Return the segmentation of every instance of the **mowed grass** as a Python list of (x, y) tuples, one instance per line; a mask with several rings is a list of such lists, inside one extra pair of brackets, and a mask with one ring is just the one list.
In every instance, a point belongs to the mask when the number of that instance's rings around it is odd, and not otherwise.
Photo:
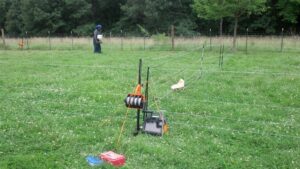
[[(175, 51), (127, 50), (114, 49), (106, 47), (103, 54), (97, 55), (88, 50), (76, 50), (28, 51), (14, 50), (0, 51), (0, 168), (91, 168), (84, 159), (88, 155), (96, 155), (109, 150), (113, 150), (126, 156), (126, 165), (122, 168), (300, 168), (300, 146), (300, 52), (251, 51), (246, 54), (242, 52), (231, 53), (229, 49), (225, 49), (223, 69), (219, 67), (219, 54), (217, 49), (210, 51), (206, 48), (201, 60), (201, 50), (188, 49)], [(119, 148), (116, 143), (127, 110), (123, 101), (127, 94), (134, 90), (137, 79), (137, 67), (139, 58), (143, 59), (143, 80), (145, 85), (146, 68), (150, 65), (149, 98), (150, 109), (163, 110), (170, 126), (170, 131), (161, 138), (143, 134), (134, 137), (132, 133), (135, 128), (136, 110), (130, 110), (125, 124), (125, 128)], [(186, 89), (172, 93), (169, 87), (181, 78), (185, 79)], [(109, 164), (98, 168), (113, 168)]]

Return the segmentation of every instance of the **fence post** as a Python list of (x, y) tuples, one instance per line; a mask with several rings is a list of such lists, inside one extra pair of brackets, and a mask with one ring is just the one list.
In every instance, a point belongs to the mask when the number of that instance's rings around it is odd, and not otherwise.
[(203, 72), (203, 64), (204, 56), (205, 44), (203, 43), (201, 57), (200, 62), (201, 60), (200, 67), (200, 78), (202, 76)]
[(224, 44), (222, 45), (222, 49), (221, 62), (221, 67), (223, 70), (223, 66), (224, 54)]
[(110, 46), (109, 44), (111, 50), (112, 48), (112, 32), (110, 32), (109, 36), (109, 40)]
[(49, 50), (51, 50), (51, 46), (50, 35), (50, 31), (48, 31), (48, 38)]
[(248, 45), (248, 27), (246, 30), (246, 53), (247, 55)]
[(121, 30), (121, 50), (123, 50), (123, 30)]
[(223, 65), (224, 53), (224, 44), (221, 44), (220, 47), (220, 51), (219, 55), (220, 53), (219, 58), (219, 66), (222, 70), (223, 69)]
[(211, 27), (209, 30), (210, 43), (210, 50), (212, 50), (212, 40), (211, 31)]
[(171, 35), (172, 39), (171, 37), (172, 43), (172, 49), (174, 50), (175, 43), (174, 45), (175, 42), (174, 41), (174, 33), (175, 35), (174, 30), (174, 25), (171, 25)]
[(144, 49), (145, 51), (145, 47), (146, 43), (145, 45), (146, 41), (146, 36), (144, 34)]
[(284, 32), (284, 28), (282, 28), (281, 35), (281, 51), (280, 49), (281, 53), (283, 50), (283, 42)]
[(1, 28), (2, 39), (4, 47), (4, 49), (6, 49), (6, 45), (5, 38), (4, 30), (5, 29)]
[(25, 36), (26, 40), (26, 48), (28, 51), (29, 47), (29, 43), (28, 36), (28, 32), (26, 30), (25, 32), (26, 38)]
[(222, 49), (222, 45), (220, 45), (219, 58), (219, 69), (221, 66), (221, 61)]
[(71, 31), (71, 44), (72, 44), (71, 48), (73, 51), (73, 42), (74, 44), (73, 39), (73, 31)]

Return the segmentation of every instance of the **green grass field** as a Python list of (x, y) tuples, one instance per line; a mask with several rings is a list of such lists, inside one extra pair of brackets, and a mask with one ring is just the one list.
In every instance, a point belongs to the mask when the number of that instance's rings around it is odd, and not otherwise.
[[(256, 168), (300, 168), (300, 53), (298, 48), (292, 51), (252, 50), (247, 54), (241, 51), (233, 53), (225, 48), (223, 69), (219, 67), (219, 53), (217, 47), (211, 51), (205, 49), (203, 60), (201, 60), (201, 49), (171, 50), (122, 50), (104, 45), (104, 54), (97, 55), (86, 49), (76, 50), (0, 50), (0, 168), (92, 168), (84, 161), (87, 154), (96, 155), (104, 151), (113, 150), (126, 156), (126, 164), (123, 168)], [(170, 132), (162, 137), (157, 137), (141, 134), (135, 137), (131, 134), (135, 128), (135, 110), (130, 110), (122, 137), (120, 146), (116, 151), (116, 143), (126, 111), (123, 99), (134, 90), (137, 79), (138, 58), (143, 58), (143, 80), (145, 80), (146, 67), (150, 66), (150, 80), (149, 84), (150, 108), (157, 111), (154, 101), (157, 101), (160, 110), (164, 110), (170, 126)], [(169, 87), (181, 78), (185, 79), (186, 89), (172, 93)], [(98, 168), (113, 168), (109, 164)]]

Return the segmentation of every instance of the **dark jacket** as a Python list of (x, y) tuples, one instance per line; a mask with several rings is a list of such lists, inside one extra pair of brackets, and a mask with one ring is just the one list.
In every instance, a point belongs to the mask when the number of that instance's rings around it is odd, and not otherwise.
[(93, 37), (93, 43), (96, 44), (100, 44), (100, 42), (97, 38), (97, 36), (101, 34), (99, 30), (95, 29)]

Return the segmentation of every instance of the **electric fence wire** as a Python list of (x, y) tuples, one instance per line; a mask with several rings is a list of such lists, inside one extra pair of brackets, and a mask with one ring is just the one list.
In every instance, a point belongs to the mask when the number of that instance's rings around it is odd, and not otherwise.
[[(267, 120), (253, 120), (246, 118), (234, 118), (222, 116), (215, 116), (197, 112), (177, 112), (175, 111), (168, 115), (172, 116), (176, 115), (176, 120), (178, 120), (177, 116), (183, 116), (188, 117), (192, 116), (198, 118), (210, 118), (221, 119), (221, 121), (226, 120), (231, 120), (235, 122), (243, 122), (254, 123), (264, 125), (279, 125), (295, 127), (299, 127), (300, 125), (290, 124), (292, 123), (287, 123), (275, 122), (271, 120), (265, 121)], [(83, 103), (65, 102), (61, 101), (41, 100), (37, 101), (31, 101), (27, 99), (22, 99), (27, 103), (21, 104), (20, 100), (17, 101), (19, 102), (18, 106), (24, 107), (30, 105), (35, 106), (41, 104), (47, 105), (48, 106), (52, 104), (66, 106), (66, 105), (70, 108), (76, 105), (81, 107), (84, 108), (88, 107), (93, 108), (108, 108), (110, 111), (112, 107), (116, 109), (109, 114), (111, 115), (115, 115), (112, 117), (119, 117), (114, 114), (110, 114), (115, 112), (117, 108), (121, 108), (125, 106), (122, 104), (111, 104), (113, 103), (107, 104), (99, 104), (91, 103), (87, 102)], [(91, 113), (86, 113), (82, 114), (82, 112), (75, 112), (69, 113), (71, 112), (67, 113), (67, 114), (69, 118), (71, 114), (78, 116), (83, 116), (93, 114)], [(49, 113), (54, 113), (58, 111), (57, 107), (55, 111), (49, 110), (45, 111), (44, 109), (40, 111), (37, 110), (39, 109), (35, 109), (35, 111), (42, 112), (43, 114), (48, 112)], [(13, 100), (7, 99), (5, 102), (15, 101)], [(122, 117), (121, 114), (120, 117)]]
[[(254, 129), (249, 128), (252, 129), (248, 131), (244, 130), (240, 130), (228, 128), (217, 127), (213, 125), (209, 126), (202, 125), (196, 124), (189, 124), (181, 122), (175, 122), (177, 121), (169, 123), (171, 128), (176, 130), (177, 129), (181, 127), (187, 127), (188, 129), (195, 128), (205, 128), (213, 130), (225, 130), (231, 133), (242, 134), (246, 134), (244, 135), (250, 134), (254, 134), (259, 135), (265, 137), (271, 137), (286, 138), (284, 139), (289, 138), (300, 139), (300, 136), (296, 135), (283, 134), (266, 132), (252, 131), (250, 131)], [(114, 120), (116, 119), (112, 119), (110, 120)], [(176, 119), (179, 121), (181, 120)], [(116, 120), (118, 120), (117, 117)]]
[[(152, 59), (153, 60), (159, 60), (167, 58), (166, 60), (161, 62), (161, 63), (153, 65), (149, 64), (148, 66), (152, 68), (151, 69), (159, 68), (163, 65), (164, 65), (170, 61), (169, 59), (178, 58), (182, 58), (189, 55), (194, 52), (198, 50), (200, 48), (198, 47), (195, 48), (190, 51), (186, 53), (184, 53), (180, 55), (176, 54), (178, 55), (171, 55), (171, 54), (166, 56)], [(151, 59), (150, 62), (151, 64)]]
[[(78, 67), (85, 68), (102, 69), (115, 69), (120, 70), (118, 69), (132, 70), (136, 70), (135, 65), (118, 66), (114, 66), (98, 65), (92, 65), (76, 64), (64, 64), (54, 63), (54, 62), (50, 64), (48, 63), (31, 62), (26, 62), (28, 63), (17, 63), (20, 65), (28, 65), (41, 66), (45, 66), (62, 67)], [(8, 62), (0, 62), (0, 64), (11, 64)]]
[[(199, 58), (200, 66), (200, 77), (202, 74), (203, 66), (204, 50), (205, 47), (203, 43), (203, 45), (201, 55), (200, 60)], [(168, 78), (175, 76), (173, 75), (177, 75), (177, 74), (186, 72), (188, 70), (184, 67), (180, 69), (180, 70), (173, 73), (169, 75), (168, 76), (167, 78), (170, 79)], [(156, 84), (158, 84), (162, 81), (166, 79), (166, 78), (163, 78), (161, 79), (156, 80), (157, 82), (152, 81)], [(166, 80), (165, 84), (167, 82)], [(196, 63), (198, 63), (197, 61)]]
[[(195, 76), (196, 78), (198, 74), (199, 76), (198, 71), (200, 71), (200, 75), (202, 75), (201, 71), (202, 71), (201, 67), (199, 70), (193, 73), (190, 77), (186, 79), (186, 83), (187, 82), (190, 80), (195, 80)], [(163, 96), (159, 98), (159, 101), (160, 101), (166, 97), (174, 91), (170, 90), (166, 92)], [(201, 57), (201, 59), (200, 59), (193, 63), (196, 64), (194, 63), (198, 64), (196, 63), (201, 62), (203, 61), (202, 56), (203, 58), (204, 52), (204, 44), (203, 47), (202, 52), (203, 50)], [(157, 105), (157, 100), (158, 98), (154, 98), (154, 103), (151, 104), (150, 107), (154, 105), (155, 102)], [(157, 88), (155, 87), (154, 88), (156, 92), (154, 93), (157, 93)], [(156, 84), (154, 84), (154, 86), (158, 85)]]
[[(80, 111), (72, 111), (70, 110), (66, 111), (58, 109), (53, 110), (49, 109), (35, 109), (33, 112), (31, 109), (30, 113), (25, 111), (23, 112), (26, 117), (26, 118), (35, 117), (36, 117), (37, 114), (42, 114), (43, 117), (57, 117), (61, 119), (78, 118), (91, 117), (95, 117), (96, 120), (94, 121), (104, 119), (104, 117), (117, 118), (123, 118), (122, 113), (116, 113), (118, 112), (122, 112), (121, 110), (117, 111), (116, 108), (120, 108), (120, 106), (115, 106), (114, 107), (110, 107), (110, 108), (105, 110), (106, 115), (100, 112), (104, 110), (100, 110), (88, 111), (84, 110)], [(5, 113), (15, 114), (14, 113), (14, 112), (6, 111)]]
[[(258, 103), (260, 104), (255, 103), (239, 102), (221, 101), (208, 100), (202, 99), (197, 99), (179, 98), (167, 98), (170, 100), (182, 100), (190, 102), (188, 103), (195, 102), (200, 103), (198, 102), (205, 103), (220, 104), (235, 105), (239, 105), (253, 107), (262, 107), (269, 108), (282, 109), (299, 110), (300, 108), (300, 107), (286, 106), (281, 106), (275, 105), (271, 103)], [(220, 98), (222, 97), (217, 97)], [(158, 99), (160, 99), (159, 97)]]
[[(54, 133), (59, 132), (60, 136), (63, 136), (65, 133), (70, 134), (74, 134), (73, 131), (75, 129), (81, 127), (81, 128), (87, 126), (92, 123), (95, 122), (100, 127), (107, 127), (105, 130), (111, 130), (113, 134), (114, 133), (118, 130), (115, 126), (115, 122), (121, 123), (124, 118), (123, 116), (118, 116), (118, 117), (106, 115), (104, 116), (99, 116), (101, 115), (96, 116), (93, 114), (83, 113), (74, 115), (62, 116), (59, 114), (53, 114), (42, 112), (36, 111), (35, 114), (39, 113), (43, 113), (43, 114), (45, 118), (36, 119), (34, 118), (24, 118), (20, 121), (15, 122), (20, 123), (27, 124), (29, 128), (34, 128), (40, 125), (41, 124), (43, 124), (43, 128), (47, 128), (50, 127), (52, 132), (45, 132), (39, 134), (44, 134), (49, 135), (50, 135)], [(67, 131), (58, 130), (60, 131), (52, 131), (52, 129), (57, 127), (61, 127), (61, 123), (54, 123), (50, 125), (45, 125), (49, 119), (54, 118), (59, 118), (56, 120), (62, 120), (65, 122), (71, 122), (76, 118), (84, 118), (87, 117), (93, 117), (93, 119), (89, 118), (88, 123), (89, 124), (79, 124), (81, 125), (76, 124), (74, 128), (66, 130)], [(3, 134), (3, 138), (5, 141), (5, 143), (10, 145), (10, 146), (23, 143), (27, 143), (26, 139), (17, 140), (16, 141), (15, 136), (10, 135), (14, 130), (16, 131), (19, 129), (10, 128), (5, 130), (4, 129), (5, 134)], [(26, 115), (26, 117), (30, 117), (30, 115)], [(40, 133), (34, 133), (34, 134), (38, 134)], [(128, 117), (131, 118), (135, 118), (133, 117)], [(29, 141), (32, 143), (32, 140)], [(108, 127), (106, 126), (110, 126), (112, 127)], [(2, 131), (0, 131), (0, 135)], [(1, 144), (1, 139), (0, 142)], [(45, 141), (44, 139), (43, 142)], [(87, 144), (82, 144), (85, 145)]]
[[(177, 129), (180, 127), (184, 127), (189, 129), (190, 131), (190, 128), (198, 128), (205, 129), (211, 131), (222, 131), (222, 135), (224, 131), (229, 134), (234, 135), (246, 135), (248, 136), (255, 135), (266, 138), (272, 138), (289, 139), (289, 141), (298, 140), (296, 141), (300, 140), (300, 137), (298, 136), (283, 134), (274, 133), (257, 131), (244, 131), (228, 128), (217, 127), (212, 125), (213, 126), (199, 125), (191, 125), (184, 123), (175, 123), (175, 122), (171, 124), (171, 128)], [(17, 146), (23, 146), (22, 144), (32, 143), (32, 140), (25, 140), (27, 139), (19, 140), (13, 139), (13, 137), (11, 136), (4, 135), (4, 139), (7, 141), (5, 142), (11, 146), (19, 147)], [(112, 124), (112, 122), (121, 122), (122, 118), (107, 118), (109, 119), (105, 119), (101, 120), (101, 126), (107, 126)], [(73, 146), (86, 146), (86, 143), (81, 143), (77, 142), (73, 144), (71, 145)], [(118, 130), (112, 127), (111, 127), (107, 129), (109, 130), (113, 133), (117, 131)], [(66, 131), (65, 133), (68, 134), (72, 133), (72, 129), (71, 131)], [(43, 140), (41, 143), (49, 144)], [(64, 131), (63, 133), (61, 130), (60, 135), (64, 135)], [(57, 141), (60, 141), (61, 138), (57, 138)], [(193, 140), (197, 141), (197, 137)], [(9, 153), (12, 154), (18, 154), (16, 153)], [(27, 122), (32, 125), (31, 122)], [(218, 133), (214, 133), (215, 135)], [(97, 142), (96, 139), (95, 142)]]
[(210, 126), (200, 125), (199, 124), (195, 125), (179, 122), (174, 122), (170, 124), (171, 127), (175, 129), (182, 126), (185, 127), (189, 128), (187, 129), (196, 128), (202, 128), (210, 130), (219, 130), (226, 131), (232, 134), (234, 133), (237, 134), (246, 134), (244, 135), (252, 134), (259, 135), (265, 137), (273, 137), (289, 139), (300, 139), (300, 136), (289, 135), (285, 134), (281, 134), (265, 132), (253, 131), (244, 131), (228, 128), (217, 127), (213, 125)]
[[(294, 123), (297, 121), (280, 122), (276, 122), (273, 120), (255, 120), (247, 118), (235, 118), (223, 116), (221, 116), (207, 115), (206, 113), (194, 112), (179, 112), (173, 111), (175, 112), (169, 113), (170, 117), (175, 117), (175, 114), (178, 121), (177, 116), (182, 116), (190, 118), (190, 117), (194, 119), (194, 118), (199, 119), (197, 118), (206, 119), (210, 119), (208, 118), (215, 119), (220, 119), (221, 123), (222, 122), (225, 120), (229, 120), (233, 122), (234, 123), (244, 123), (242, 124), (249, 123), (253, 123), (258, 124), (263, 126), (274, 125), (279, 125), (285, 127), (300, 127), (300, 125), (291, 123), (294, 122)], [(188, 118), (184, 119), (187, 120), (187, 119)], [(181, 118), (180, 120), (182, 121)]]
[(96, 91), (81, 91), (69, 90), (65, 90), (61, 88), (44, 88), (32, 87), (14, 86), (6, 86), (0, 85), (0, 88), (7, 90), (10, 88), (17, 89), (40, 91), (50, 92), (54, 93), (58, 93), (62, 94), (63, 93), (72, 94), (76, 93), (83, 94), (89, 93), (87, 94), (94, 94), (105, 95), (103, 94), (110, 95), (118, 96), (122, 96), (124, 95), (120, 93), (116, 93), (116, 91), (109, 91), (107, 90), (98, 92)]
[[(15, 100), (17, 99), (13, 97), (8, 97), (1, 103), (13, 103), (18, 102), (19, 104), (17, 105), (22, 107), (30, 104), (35, 105), (44, 104), (42, 105), (47, 105), (47, 106), (52, 104), (55, 105), (67, 106), (70, 108), (74, 106), (84, 107), (103, 108), (124, 107), (124, 104), (113, 104), (110, 102), (109, 104), (105, 104), (101, 103), (93, 102), (78, 100), (70, 100), (66, 101), (56, 100), (43, 100), (39, 99), (38, 101), (34, 100), (29, 100), (34, 98), (16, 98), (19, 100)], [(78, 103), (78, 101), (81, 101), (81, 103)], [(22, 104), (23, 103), (25, 104)]]
[[(214, 101), (204, 100), (198, 100), (196, 101), (203, 102), (208, 102), (212, 103), (210, 102), (217, 103), (232, 104), (239, 104), (253, 106), (258, 106), (262, 107), (264, 106), (276, 108), (284, 108), (291, 109), (295, 109), (295, 107), (289, 107), (277, 106), (265, 104), (263, 105), (252, 104), (244, 103), (239, 103), (227, 102), (223, 102), (217, 101), (219, 102)], [(83, 92), (86, 93), (93, 93), (102, 94), (104, 93), (96, 92)], [(39, 88), (23, 88), (26, 89), (41, 89)], [(49, 89), (52, 91), (58, 91), (55, 89)], [(111, 93), (113, 92), (110, 93), (116, 95), (115, 93)], [(180, 72), (183, 70), (178, 71)], [(175, 73), (177, 73), (176, 71)], [(117, 96), (118, 95), (119, 95), (118, 93)]]
[[(294, 74), (279, 72), (248, 72), (232, 71), (227, 71), (221, 70), (223, 71), (214, 71), (217, 72), (234, 73), (251, 74), (265, 74), (280, 75), (300, 75), (298, 74)], [(282, 136), (287, 137), (285, 136), (292, 137), (294, 136), (283, 135), (274, 135), (277, 136)], [(205, 127), (209, 127), (211, 129), (215, 129), (215, 127), (207, 126), (203, 126)], [(210, 73), (206, 71), (207, 70), (201, 70), (207, 73)], [(256, 134), (262, 134), (260, 133), (253, 133)], [(165, 97), (160, 98), (162, 99), (167, 96), (163, 96)], [(223, 130), (225, 129), (223, 128), (219, 128)], [(236, 133), (236, 131), (238, 132), (240, 131), (234, 130)], [(232, 104), (237, 104), (235, 103), (229, 103)], [(261, 106), (266, 106), (264, 105), (258, 105)], [(187, 124), (183, 123), (181, 123), (185, 125)], [(77, 65), (75, 66), (79, 66), (81, 65)], [(230, 129), (226, 129), (224, 130), (228, 130)], [(270, 136), (274, 136), (273, 134)], [(169, 93), (165, 94), (167, 95)], [(175, 123), (174, 121), (173, 125)], [(300, 137), (295, 137), (298, 138)], [(64, 66), (66, 66), (65, 64)], [(193, 71), (192, 69), (191, 71)], [(243, 102), (242, 104), (244, 104)], [(277, 105), (276, 107), (278, 107)], [(177, 124), (179, 124), (178, 122)], [(276, 124), (275, 122), (274, 124)], [(93, 67), (94, 69), (94, 66)], [(272, 125), (272, 122), (271, 123)]]
[[(270, 75), (277, 76), (275, 75), (282, 76), (300, 76), (300, 73), (290, 72), (281, 72), (261, 71), (247, 71), (227, 70), (223, 70), (209, 69), (205, 69), (207, 70), (203, 70), (203, 72), (208, 73), (216, 73), (240, 74), (259, 75)], [(44, 66), (71, 67), (78, 67), (93, 68), (114, 69), (118, 70), (122, 69), (129, 70), (136, 70), (136, 68), (134, 68), (134, 65), (126, 66), (114, 66), (94, 65), (84, 65), (64, 64), (42, 64), (31, 62), (33, 63), (20, 63), (20, 65), (35, 65)], [(171, 71), (178, 70), (178, 68), (158, 68), (160, 65), (165, 64), (168, 60), (167, 61), (155, 66), (151, 67), (153, 70), (162, 71)], [(188, 67), (184, 67), (185, 70), (186, 71), (191, 71), (193, 72), (198, 70), (196, 69), (192, 69)], [(0, 63), (1, 64), (10, 64), (7, 62), (8, 63), (0, 62)], [(191, 53), (187, 53), (185, 54), (189, 54)], [(182, 68), (184, 68), (183, 67), (179, 67)]]
[[(277, 76), (275, 75), (282, 76), (293, 76), (300, 77), (300, 73), (290, 72), (279, 72), (261, 71), (246, 71), (228, 70), (222, 70), (210, 69), (207, 69), (203, 70), (203, 73), (210, 74), (216, 73), (229, 74), (240, 74), (257, 75), (268, 75)], [(154, 68), (154, 70), (161, 71), (167, 71), (165, 72), (171, 71), (178, 70), (178, 68), (174, 67), (172, 68)], [(193, 72), (198, 70), (193, 68), (188, 67), (184, 67), (185, 71)], [(183, 67), (179, 67), (182, 68), (183, 68)]]
[[(206, 100), (200, 99), (196, 99), (180, 98), (179, 100), (184, 100), (190, 102), (196, 102), (216, 104), (221, 104), (226, 105), (224, 104), (231, 105), (239, 105), (253, 107), (262, 107), (271, 108), (292, 110), (296, 110), (300, 109), (300, 107), (286, 106), (281, 106), (275, 105), (268, 103), (258, 103), (260, 104), (254, 103), (256, 104), (250, 103), (240, 102), (220, 101)], [(23, 89), (30, 90), (34, 90), (51, 92), (56, 93), (65, 92), (64, 90), (58, 89), (49, 89), (41, 88), (25, 87), (21, 87), (9, 86), (9, 88)], [(76, 91), (70, 91), (70, 90), (66, 92), (69, 93), (86, 93), (99, 94), (104, 95), (102, 94), (118, 96), (123, 96), (123, 94), (117, 93), (114, 91), (103, 91), (99, 92), (83, 91), (82, 92)], [(161, 100), (167, 96), (160, 96), (162, 97), (158, 97), (154, 98), (157, 99)], [(168, 99), (171, 100), (178, 100), (178, 97), (177, 99), (169, 97)], [(170, 91), (165, 94), (167, 95), (169, 94), (173, 91)], [(154, 82), (152, 82), (154, 86), (158, 85)], [(6, 89), (7, 89), (6, 86), (0, 86)], [(6, 96), (6, 100), (10, 98)], [(191, 77), (194, 78), (194, 76)], [(153, 88), (156, 89), (155, 87)], [(157, 94), (157, 89), (156, 92)], [(11, 97), (14, 98), (16, 97)]]
[[(198, 45), (197, 47), (195, 47), (191, 49), (189, 49), (188, 53), (187, 51), (183, 51), (186, 53), (180, 54), (178, 56), (178, 53), (174, 54), (176, 55), (172, 54), (165, 55), (158, 57), (154, 57), (149, 59), (149, 62), (157, 60), (166, 59), (166, 58), (168, 59), (172, 58), (176, 58), (184, 56), (187, 54), (191, 53), (199, 49)], [(148, 58), (144, 58), (147, 60), (148, 60)], [(154, 64), (153, 66), (155, 66)]]
[[(202, 54), (201, 59), (200, 74), (202, 75), (203, 71), (203, 66), (202, 68), (203, 62), (204, 47), (203, 45), (203, 50)], [(263, 125), (268, 124), (273, 124), (271, 125), (278, 124), (276, 125), (280, 124), (282, 125), (282, 124), (283, 123), (269, 122), (263, 122), (262, 121)], [(246, 122), (256, 123), (260, 123), (261, 125), (261, 122), (250, 120), (243, 120), (243, 122), (248, 121)], [(282, 136), (287, 137), (285, 136), (295, 138), (295, 136), (285, 135), (278, 135), (278, 134), (275, 136)], [(160, 98), (160, 100), (162, 99), (171, 93), (172, 92), (167, 92), (164, 96)], [(188, 80), (193, 79), (195, 75), (193, 75), (186, 81), (190, 81)], [(210, 116), (210, 118), (217, 118), (217, 116)], [(180, 114), (187, 115), (185, 112), (185, 114), (183, 113)], [(178, 124), (179, 123), (174, 122), (173, 125), (174, 123)], [(236, 132), (241, 132), (239, 131), (233, 131)], [(227, 118), (222, 118), (225, 119), (229, 119)], [(258, 134), (262, 134), (260, 133), (255, 133)], [(185, 124), (187, 123), (183, 123), (181, 124)], [(300, 138), (300, 137), (296, 137), (296, 138)], [(278, 108), (278, 106), (275, 107)], [(264, 105), (259, 105), (262, 106)], [(237, 120), (240, 121), (242, 120)], [(287, 124), (283, 124), (284, 125), (285, 125)], [(272, 107), (274, 107), (273, 105)], [(233, 120), (232, 118), (231, 120)], [(191, 127), (190, 125), (189, 127)], [(273, 133), (272, 135), (274, 135)]]

